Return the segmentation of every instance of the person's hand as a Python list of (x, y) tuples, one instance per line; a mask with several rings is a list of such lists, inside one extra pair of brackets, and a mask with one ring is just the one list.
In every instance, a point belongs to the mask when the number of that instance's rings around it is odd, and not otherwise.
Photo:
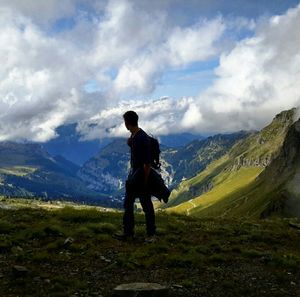
[(128, 147), (129, 146), (131, 146), (131, 138), (130, 136), (127, 140)]
[(143, 187), (144, 191), (147, 192), (148, 192), (149, 188), (148, 190), (148, 180), (144, 180)]

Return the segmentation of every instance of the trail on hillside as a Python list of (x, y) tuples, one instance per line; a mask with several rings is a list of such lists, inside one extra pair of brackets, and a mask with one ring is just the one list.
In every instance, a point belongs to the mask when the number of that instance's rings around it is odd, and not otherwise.
[(189, 200), (188, 203), (189, 203), (193, 206), (189, 208), (188, 208), (186, 212), (187, 212), (187, 215), (190, 215), (190, 210), (191, 210), (196, 207), (196, 204), (191, 200)]

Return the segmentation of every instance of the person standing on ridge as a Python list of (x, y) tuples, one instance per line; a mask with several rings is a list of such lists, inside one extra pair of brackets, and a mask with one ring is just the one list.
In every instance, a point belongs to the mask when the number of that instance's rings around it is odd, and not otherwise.
[(135, 199), (138, 197), (142, 206), (145, 215), (146, 221), (147, 241), (153, 241), (155, 238), (156, 225), (155, 227), (155, 214), (150, 192), (148, 186), (148, 181), (151, 168), (151, 150), (150, 139), (147, 133), (138, 126), (138, 116), (136, 112), (132, 111), (127, 111), (123, 116), (124, 122), (127, 129), (131, 132), (131, 136), (128, 138), (127, 143), (130, 147), (131, 157), (130, 163), (131, 167), (126, 183), (126, 189), (124, 203), (123, 228), (123, 233), (119, 234), (115, 234), (115, 238), (123, 241), (134, 237), (134, 207)]

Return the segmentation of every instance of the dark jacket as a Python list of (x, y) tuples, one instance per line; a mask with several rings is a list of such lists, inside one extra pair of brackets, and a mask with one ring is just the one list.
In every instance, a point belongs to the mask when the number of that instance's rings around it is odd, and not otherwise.
[(144, 172), (143, 168), (139, 168), (131, 171), (126, 182), (126, 190), (130, 192), (134, 196), (138, 197), (141, 195), (149, 194), (157, 198), (161, 201), (162, 199), (166, 203), (170, 195), (170, 190), (166, 186), (160, 174), (155, 170), (152, 167), (148, 178), (148, 183), (146, 187), (144, 187)]

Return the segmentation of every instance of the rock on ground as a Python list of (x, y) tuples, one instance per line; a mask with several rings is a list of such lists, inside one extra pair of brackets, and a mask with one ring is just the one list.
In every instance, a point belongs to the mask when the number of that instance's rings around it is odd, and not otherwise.
[(122, 284), (116, 287), (113, 292), (113, 297), (164, 297), (168, 296), (168, 292), (169, 292), (168, 288), (156, 283), (130, 283), (128, 284)]

